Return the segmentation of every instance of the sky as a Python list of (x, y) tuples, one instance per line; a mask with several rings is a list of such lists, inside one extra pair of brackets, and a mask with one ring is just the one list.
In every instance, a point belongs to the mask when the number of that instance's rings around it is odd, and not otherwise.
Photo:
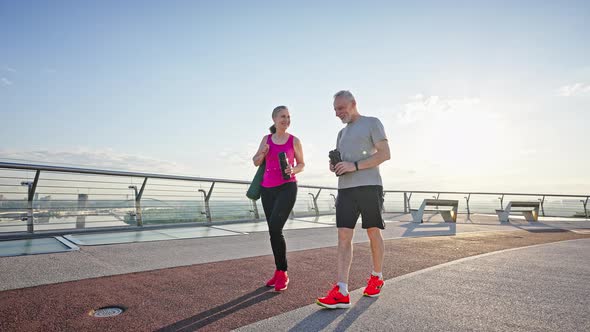
[(345, 89), (355, 94), (360, 114), (378, 117), (384, 124), (393, 158), (380, 166), (385, 189), (498, 192), (590, 194), (590, 44), (590, 1), (354, 1), (150, 1), (56, 1), (0, 0), (0, 161), (60, 165), (242, 180), (250, 180), (256, 171), (250, 159), (272, 122), (271, 111), (277, 105), (288, 105), (291, 115), (290, 132), (302, 140), (306, 170), (297, 176), (300, 184), (336, 186), (336, 178), (328, 170), (328, 151), (335, 147), (336, 135), (343, 126), (333, 111), (333, 93)]

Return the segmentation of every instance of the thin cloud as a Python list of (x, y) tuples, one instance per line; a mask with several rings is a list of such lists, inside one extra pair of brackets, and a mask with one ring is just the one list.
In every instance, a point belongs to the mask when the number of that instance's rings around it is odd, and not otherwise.
[(426, 115), (431, 114), (456, 110), (474, 106), (480, 103), (479, 98), (443, 98), (439, 96), (425, 96), (421, 94), (416, 94), (416, 95), (409, 97), (409, 102), (405, 103), (401, 112), (398, 112), (397, 117), (397, 121), (403, 124), (409, 124), (423, 119)]
[(590, 84), (578, 83), (563, 86), (558, 89), (557, 94), (559, 96), (564, 97), (568, 97), (586, 95), (590, 94)]
[(127, 154), (116, 152), (111, 149), (95, 150), (81, 148), (73, 151), (52, 151), (46, 150), (18, 151), (0, 150), (0, 161), (19, 163), (32, 163), (63, 166), (99, 169), (122, 170), (136, 172), (142, 172), (171, 174), (188, 173), (189, 167), (172, 162), (144, 156)]
[(251, 143), (247, 143), (245, 149), (235, 150), (225, 149), (219, 152), (217, 156), (219, 161), (226, 163), (226, 165), (242, 167), (245, 165), (248, 165), (252, 163), (252, 155), (256, 152), (258, 148), (258, 144), (250, 142)]
[(13, 82), (8, 79), (4, 77), (1, 77), (0, 80), (0, 85), (3, 86), (8, 86), (13, 85)]
[(2, 67), (0, 70), (1, 71), (13, 73), (17, 72), (16, 71), (15, 69), (8, 67)]

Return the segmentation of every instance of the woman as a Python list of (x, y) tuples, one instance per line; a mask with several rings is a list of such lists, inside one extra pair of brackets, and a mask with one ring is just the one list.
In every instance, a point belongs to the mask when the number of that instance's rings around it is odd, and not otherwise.
[[(261, 198), (269, 229), (271, 245), (275, 261), (276, 269), (272, 278), (266, 282), (266, 286), (275, 287), (276, 291), (286, 290), (289, 282), (287, 271), (286, 244), (282, 231), (295, 203), (297, 194), (297, 186), (295, 174), (302, 172), (304, 168), (304, 160), (302, 146), (299, 139), (287, 132), (290, 122), (289, 111), (286, 106), (277, 106), (272, 113), (274, 123), (270, 128), (271, 134), (262, 138), (258, 151), (253, 158), (254, 165), (258, 166), (265, 162), (265, 170), (261, 186)], [(284, 178), (279, 159), (280, 152), (286, 153), (288, 164), (284, 171)]]

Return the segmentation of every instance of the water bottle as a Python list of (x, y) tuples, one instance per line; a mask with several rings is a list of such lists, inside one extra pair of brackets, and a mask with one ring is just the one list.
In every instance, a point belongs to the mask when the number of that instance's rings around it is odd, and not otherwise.
[(288, 180), (291, 178), (290, 174), (286, 174), (285, 171), (289, 165), (288, 163), (287, 156), (285, 152), (280, 152), (278, 156), (279, 158), (280, 165), (282, 176), (284, 180)]

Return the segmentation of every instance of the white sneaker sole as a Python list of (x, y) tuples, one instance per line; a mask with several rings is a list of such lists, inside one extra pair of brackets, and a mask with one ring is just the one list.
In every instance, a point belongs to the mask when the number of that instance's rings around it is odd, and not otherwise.
[(331, 305), (326, 304), (322, 303), (318, 300), (316, 300), (316, 304), (317, 304), (320, 306), (330, 309), (347, 309), (351, 307), (351, 305), (350, 303), (346, 304), (347, 303), (342, 303)]

